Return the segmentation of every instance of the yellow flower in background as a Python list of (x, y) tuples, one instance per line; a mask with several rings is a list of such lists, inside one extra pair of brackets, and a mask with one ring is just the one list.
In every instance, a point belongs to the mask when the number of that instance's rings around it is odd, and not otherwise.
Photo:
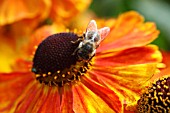
[[(88, 61), (80, 60), (77, 58), (77, 54), (72, 55), (79, 44), (70, 43), (79, 39), (83, 35), (79, 31), (71, 32), (67, 32), (63, 29), (67, 27), (55, 23), (52, 25), (44, 26), (34, 32), (29, 41), (21, 50), (22, 56), (21, 58), (17, 60), (15, 65), (13, 65), (13, 72), (9, 73), (0, 73), (0, 92), (5, 92), (0, 94), (0, 112), (5, 113), (20, 113), (24, 112), (33, 113), (67, 113), (71, 112), (80, 113), (106, 113), (104, 112), (113, 113), (120, 113), (127, 109), (125, 107), (135, 103), (139, 98), (145, 84), (156, 72), (158, 63), (161, 62), (162, 58), (157, 46), (153, 45), (146, 45), (156, 39), (159, 33), (154, 23), (150, 22), (144, 23), (144, 18), (136, 12), (132, 11), (120, 15), (117, 19), (101, 20), (96, 18), (98, 29), (106, 26), (110, 26), (110, 34), (103, 40), (98, 48), (94, 57)], [(85, 29), (80, 29), (80, 31), (85, 31)], [(33, 68), (37, 66), (42, 68)]]

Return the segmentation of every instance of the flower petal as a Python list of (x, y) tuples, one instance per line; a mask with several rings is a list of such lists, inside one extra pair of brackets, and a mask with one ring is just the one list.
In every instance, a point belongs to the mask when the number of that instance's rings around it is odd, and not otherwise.
[(13, 111), (15, 107), (16, 107), (14, 103), (18, 103), (16, 102), (18, 98), (22, 95), (23, 95), (24, 90), (26, 90), (26, 89), (31, 87), (33, 85), (29, 85), (33, 80), (34, 82), (34, 77), (33, 79), (32, 74), (28, 73), (19, 73), (15, 72), (17, 73), (5, 74), (1, 73), (0, 76), (0, 92), (4, 92), (5, 93), (0, 93), (0, 101), (1, 105), (0, 108), (0, 112), (6, 112), (4, 111), (9, 112), (11, 110)]
[(69, 85), (65, 84), (67, 85), (64, 85), (63, 90), (63, 91), (62, 95), (63, 93), (62, 97), (61, 110), (62, 113), (74, 113), (73, 108), (73, 98), (72, 87), (69, 83)]
[(0, 92), (6, 92), (0, 94), (0, 101), (1, 105), (0, 108), (0, 112), (7, 113), (11, 112), (11, 113), (15, 112), (16, 113), (27, 113), (25, 112), (32, 113), (47, 113), (45, 112), (52, 113), (60, 113), (60, 96), (57, 88), (51, 88), (48, 86), (43, 85), (36, 81), (32, 74), (33, 73), (14, 73), (10, 74), (0, 74), (0, 83), (1, 81), (0, 88)]
[(117, 67), (110, 67), (104, 66), (106, 67), (97, 67), (91, 70), (91, 72), (95, 73), (95, 76), (99, 79), (103, 79), (103, 77), (105, 77), (109, 80), (112, 80), (114, 84), (116, 83), (122, 86), (125, 86), (131, 89), (131, 88), (138, 89), (142, 87), (146, 81), (152, 77), (155, 72), (157, 68), (157, 63), (146, 63), (148, 64), (143, 64), (133, 65)]
[(113, 66), (121, 66), (130, 65), (139, 64), (155, 62), (161, 62), (162, 58), (162, 56), (158, 49), (158, 47), (154, 45), (148, 45), (150, 46), (145, 46), (141, 47), (133, 48), (128, 49), (117, 52), (104, 53), (100, 53), (96, 54), (96, 56), (94, 62), (94, 66), (99, 66), (97, 65), (104, 66), (108, 66), (106, 67)]
[(96, 67), (89, 72), (89, 76), (96, 79), (92, 79), (107, 87), (115, 92), (121, 97), (124, 102), (124, 104), (132, 104), (138, 100), (143, 88), (145, 87), (148, 80), (152, 77), (155, 72), (157, 68), (157, 63), (146, 63), (148, 64), (143, 64), (133, 65), (118, 67), (110, 67), (104, 66), (106, 67), (100, 66), (102, 67)]
[(170, 67), (170, 59), (169, 61), (170, 57), (170, 52), (168, 52), (162, 51), (163, 59), (163, 63), (167, 64), (166, 65), (166, 67)]
[(13, 44), (10, 42), (8, 41), (10, 40), (4, 40), (4, 38), (5, 37), (1, 37), (1, 34), (0, 37), (3, 38), (2, 40), (1, 38), (0, 41), (0, 49), (1, 53), (0, 58), (1, 65), (0, 68), (0, 72), (10, 72), (11, 70), (11, 66), (10, 68), (11, 64), (13, 64), (15, 62), (15, 58), (18, 56), (15, 52), (13, 48), (14, 48)]
[(20, 113), (31, 112), (34, 106), (37, 102), (43, 91), (43, 87), (39, 85), (38, 87), (38, 85), (33, 83), (32, 85), (31, 83), (31, 87), (28, 87), (24, 89), (24, 90), (17, 100), (15, 100), (15, 108), (13, 107), (14, 112), (16, 113)]
[(79, 112), (84, 113), (110, 113), (114, 112), (121, 113), (122, 111), (121, 107), (122, 109), (121, 101), (120, 101), (118, 96), (112, 91), (100, 85), (93, 81), (89, 78), (83, 77), (82, 82), (83, 83), (80, 83), (74, 87), (73, 88), (73, 104), (74, 112), (79, 113)]
[(27, 61), (24, 59), (16, 59), (14, 64), (10, 65), (11, 68), (13, 72), (19, 72), (17, 71), (22, 72), (26, 72), (30, 71), (32, 66), (32, 62), (31, 61)]
[(159, 33), (160, 32), (156, 29), (156, 25), (155, 24), (151, 22), (143, 23), (143, 17), (136, 12), (132, 11), (125, 13), (119, 16), (115, 24), (111, 29), (110, 33), (106, 38), (98, 49), (97, 52), (115, 51), (116, 51), (128, 48), (137, 47), (143, 46), (151, 42), (155, 39), (156, 39)]
[(165, 64), (165, 68), (161, 69), (161, 71), (160, 72), (155, 74), (151, 79), (150, 82), (153, 82), (157, 79), (163, 77), (161, 76), (165, 76), (170, 74), (170, 60), (169, 62), (170, 56), (170, 52), (168, 52), (162, 51), (163, 59), (163, 63)]
[(91, 1), (92, 0), (85, 0), (87, 1), (81, 0), (61, 0), (63, 1), (57, 0), (52, 0), (52, 9), (50, 15), (50, 16), (54, 21), (59, 22), (67, 22), (73, 18), (74, 17), (81, 12), (82, 12), (90, 5)]
[(42, 90), (44, 90), (43, 93), (45, 94), (40, 95), (40, 96), (37, 103), (35, 104), (34, 109), (30, 112), (35, 113), (61, 113), (60, 108), (60, 96), (57, 88), (55, 87), (50, 87), (49, 89), (49, 86), (44, 86), (46, 87)]
[[(14, 22), (18, 21), (22, 19), (30, 19), (38, 17), (42, 18), (46, 18), (50, 8), (51, 2), (47, 0), (36, 1), (30, 0), (29, 1), (19, 0), (15, 1), (11, 0), (3, 0), (2, 2), (1, 0), (0, 8), (1, 6), (0, 15), (0, 25), (4, 25), (13, 23)], [(42, 10), (43, 8), (43, 12), (42, 14)]]

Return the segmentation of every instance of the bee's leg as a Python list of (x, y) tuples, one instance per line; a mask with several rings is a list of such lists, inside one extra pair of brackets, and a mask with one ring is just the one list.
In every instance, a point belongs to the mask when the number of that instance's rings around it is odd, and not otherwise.
[(81, 42), (80, 42), (78, 47), (76, 48), (72, 54), (72, 55), (76, 55), (74, 54), (82, 47), (83, 43)]
[(90, 60), (94, 57), (96, 53), (96, 48), (92, 53), (90, 59), (88, 60)]
[(96, 45), (96, 50), (99, 46), (100, 45)]
[(94, 56), (96, 52), (96, 48), (92, 53), (93, 57)]
[(72, 54), (72, 55), (76, 55), (75, 54), (78, 50), (80, 48), (77, 47)]
[(71, 43), (75, 44), (83, 40), (84, 39), (80, 38), (79, 39), (75, 41), (71, 41)]

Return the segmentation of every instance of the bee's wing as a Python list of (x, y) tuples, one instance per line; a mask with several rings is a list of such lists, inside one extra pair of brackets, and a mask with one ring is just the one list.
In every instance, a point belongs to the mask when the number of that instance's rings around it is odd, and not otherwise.
[(86, 31), (86, 32), (91, 31), (97, 31), (97, 25), (95, 20), (91, 20), (88, 25)]
[(110, 28), (109, 27), (106, 27), (99, 29), (98, 32), (101, 38), (100, 42), (99, 43), (109, 34), (110, 30)]

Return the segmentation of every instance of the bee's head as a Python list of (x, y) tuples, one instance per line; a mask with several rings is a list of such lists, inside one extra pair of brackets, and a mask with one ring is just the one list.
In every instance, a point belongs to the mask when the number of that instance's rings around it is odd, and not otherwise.
[(88, 31), (86, 34), (86, 38), (90, 40), (93, 40), (93, 42), (98, 42), (100, 40), (100, 36), (97, 31)]

